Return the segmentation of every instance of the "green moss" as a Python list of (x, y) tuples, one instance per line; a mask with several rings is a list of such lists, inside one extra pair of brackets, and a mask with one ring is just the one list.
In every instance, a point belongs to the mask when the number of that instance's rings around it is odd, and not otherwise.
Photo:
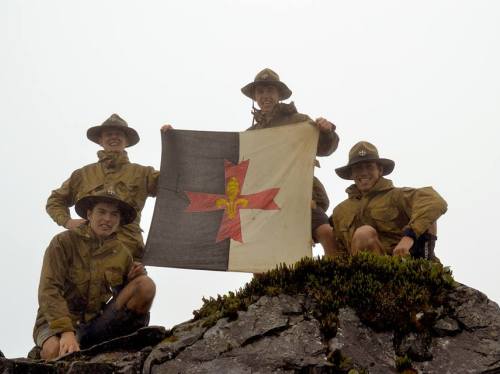
[(271, 271), (256, 275), (243, 289), (215, 298), (203, 299), (204, 305), (194, 313), (195, 319), (207, 318), (205, 325), (212, 325), (219, 319), (225, 317), (236, 319), (238, 311), (246, 310), (248, 306), (264, 295), (273, 296), (283, 293), (288, 295), (305, 294), (312, 296), (315, 302), (313, 313), (318, 319), (326, 338), (336, 335), (337, 315), (339, 308), (348, 306), (355, 309), (361, 320), (377, 329), (407, 331), (414, 328), (414, 317), (417, 312), (430, 312), (435, 307), (445, 304), (448, 291), (454, 286), (450, 270), (439, 264), (425, 260), (372, 255), (365, 252), (356, 256), (333, 259), (317, 259), (305, 258), (292, 266), (281, 265)]
[(177, 341), (178, 339), (179, 338), (174, 335), (171, 335), (167, 337), (161, 342), (161, 344), (168, 343), (173, 343)]
[(396, 365), (396, 369), (401, 373), (412, 369), (412, 360), (406, 355), (404, 356), (400, 356), (396, 357), (395, 363)]

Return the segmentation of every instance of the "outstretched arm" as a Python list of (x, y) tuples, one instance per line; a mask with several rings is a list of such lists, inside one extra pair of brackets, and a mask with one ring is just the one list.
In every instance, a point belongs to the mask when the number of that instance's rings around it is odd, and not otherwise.
[(339, 137), (335, 131), (336, 127), (333, 123), (322, 117), (316, 119), (315, 123), (318, 128), (320, 132), (317, 151), (317, 156), (327, 156), (333, 153), (337, 149), (339, 141)]

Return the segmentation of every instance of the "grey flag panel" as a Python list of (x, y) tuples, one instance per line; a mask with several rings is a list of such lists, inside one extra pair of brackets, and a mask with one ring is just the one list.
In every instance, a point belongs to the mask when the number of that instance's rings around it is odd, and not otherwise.
[(237, 165), (239, 157), (239, 132), (213, 132), (201, 131), (169, 130), (162, 134), (162, 156), (158, 192), (152, 222), (147, 241), (143, 262), (147, 265), (194, 269), (219, 270), (227, 270), (228, 266), (230, 239), (225, 239), (217, 244), (215, 240), (225, 211), (185, 213), (185, 209), (189, 204), (189, 200), (184, 191), (225, 194), (224, 159)]

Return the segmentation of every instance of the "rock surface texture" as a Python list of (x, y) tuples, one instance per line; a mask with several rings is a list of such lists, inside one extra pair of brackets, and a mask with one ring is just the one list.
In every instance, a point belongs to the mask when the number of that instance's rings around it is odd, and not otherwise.
[(190, 373), (229, 373), (233, 374), (254, 373), (379, 373), (397, 373), (396, 356), (407, 356), (411, 361), (411, 368), (404, 373), (500, 373), (500, 308), (482, 293), (463, 285), (458, 285), (450, 294), (450, 308), (446, 311), (438, 311), (434, 314), (431, 331), (418, 329), (403, 335), (390, 331), (377, 332), (363, 324), (352, 308), (340, 308), (335, 336), (327, 339), (322, 332), (320, 321), (314, 315), (314, 302), (306, 295), (262, 296), (245, 311), (239, 311), (235, 319), (222, 318), (212, 325), (205, 319), (185, 322), (168, 331), (159, 327), (145, 328), (132, 335), (101, 344), (90, 349), (63, 357), (54, 362), (0, 358), (0, 373)]

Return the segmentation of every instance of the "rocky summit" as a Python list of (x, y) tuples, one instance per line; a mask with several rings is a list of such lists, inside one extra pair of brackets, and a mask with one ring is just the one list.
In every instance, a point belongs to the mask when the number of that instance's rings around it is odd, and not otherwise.
[(378, 373), (500, 373), (500, 308), (482, 293), (454, 281), (446, 268), (423, 260), (407, 260), (363, 256), (356, 258), (337, 260), (304, 260), (290, 268), (284, 266), (265, 274), (256, 275), (253, 280), (238, 292), (206, 300), (193, 319), (167, 330), (162, 327), (146, 327), (133, 334), (102, 343), (86, 350), (64, 356), (54, 361), (0, 358), (0, 373), (232, 373), (343, 373), (347, 374)]

